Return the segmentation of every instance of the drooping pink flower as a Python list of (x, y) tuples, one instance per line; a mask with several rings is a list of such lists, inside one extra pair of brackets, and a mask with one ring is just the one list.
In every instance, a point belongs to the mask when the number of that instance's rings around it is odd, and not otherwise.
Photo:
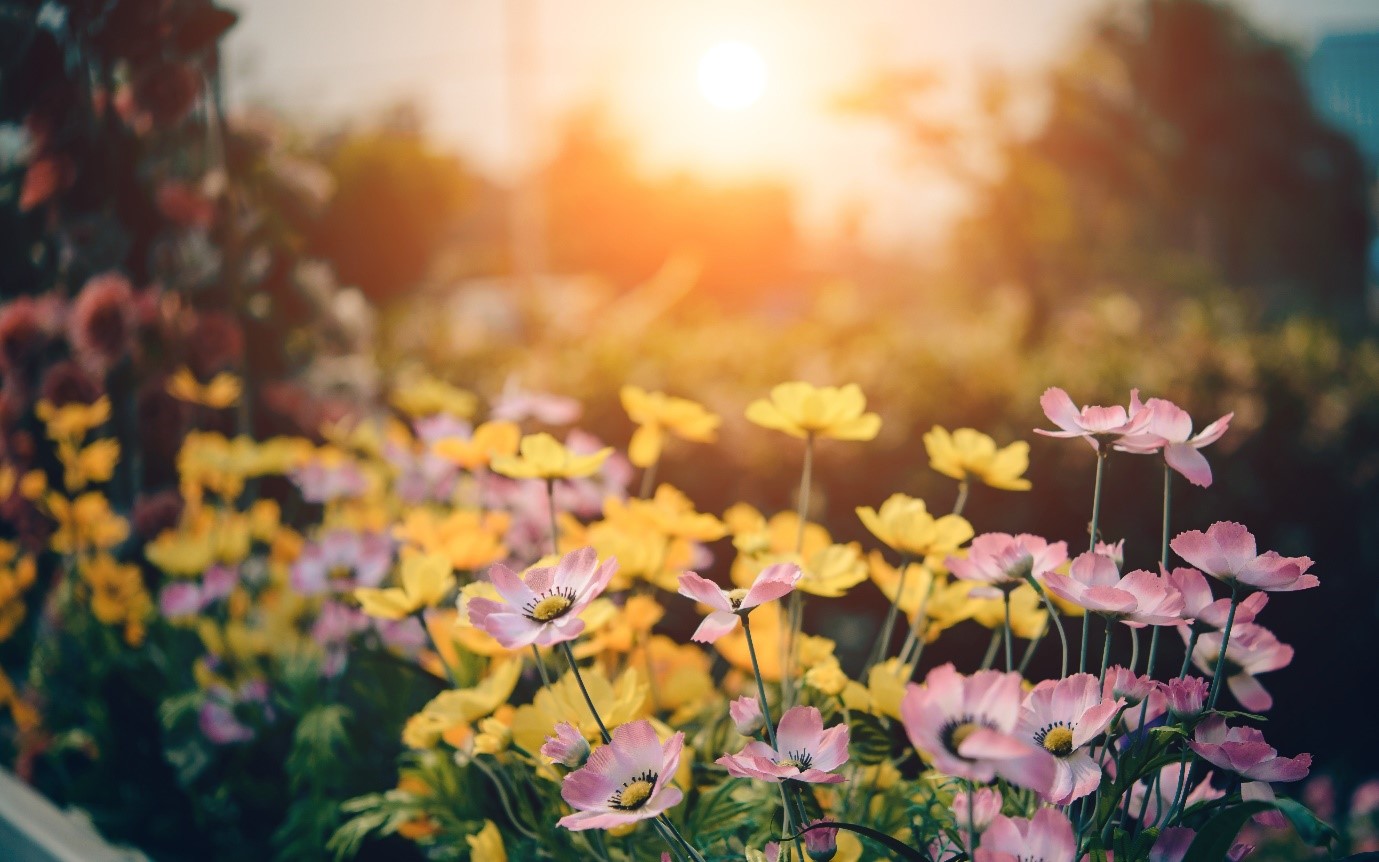
[(911, 743), (942, 773), (985, 783), (999, 775), (1015, 785), (1046, 793), (1054, 781), (1054, 755), (1017, 733), (1022, 699), (1020, 674), (987, 670), (964, 678), (949, 662), (930, 671), (923, 686), (910, 684), (901, 704), (901, 719)]
[(639, 720), (621, 725), (613, 730), (610, 742), (593, 751), (584, 766), (566, 775), (561, 792), (562, 798), (576, 810), (558, 821), (558, 825), (570, 830), (608, 829), (657, 816), (682, 801), (683, 793), (671, 783), (678, 768), (685, 735), (677, 731), (662, 746), (650, 721)]
[(1277, 750), (1268, 745), (1259, 729), (1248, 727), (1228, 727), (1224, 718), (1213, 714), (1195, 727), (1193, 740), (1187, 743), (1196, 754), (1215, 766), (1256, 782), (1289, 782), (1298, 781), (1306, 777), (1310, 769), (1312, 756), (1305, 753), (1291, 758), (1278, 756)]
[(759, 700), (754, 697), (743, 696), (735, 699), (729, 703), (729, 712), (732, 720), (739, 733), (748, 737), (754, 737), (764, 728), (765, 722)]
[(722, 756), (715, 761), (735, 777), (757, 779), (777, 783), (788, 780), (812, 783), (836, 783), (844, 781), (844, 777), (833, 772), (848, 760), (849, 729), (844, 723), (825, 730), (821, 714), (817, 708), (797, 705), (784, 713), (776, 730), (777, 749), (762, 741), (750, 741), (739, 754)]
[[(1122, 441), (1126, 437), (1142, 433), (1148, 426), (1152, 418), (1148, 411), (1140, 410), (1133, 418), (1124, 407), (1084, 406), (1079, 410), (1066, 392), (1060, 388), (1051, 387), (1041, 396), (1040, 403), (1046, 415), (1060, 430), (1054, 431), (1035, 429), (1035, 433), (1058, 438), (1083, 438), (1095, 449)], [(1138, 396), (1132, 392), (1132, 400)]]
[(1101, 781), (1101, 769), (1088, 751), (1090, 743), (1106, 730), (1117, 710), (1125, 706), (1124, 699), (1103, 699), (1099, 680), (1093, 674), (1081, 673), (1059, 680), (1046, 680), (1037, 685), (1024, 699), (1018, 729), (1021, 736), (1032, 741), (1055, 757), (1054, 781), (1044, 795), (1052, 804), (1065, 805), (1094, 791)]
[(591, 546), (566, 553), (555, 566), (531, 568), (522, 577), (500, 563), (490, 568), (490, 579), (501, 595), (502, 602), (479, 597), (468, 601), (468, 612), (471, 623), (489, 633), (507, 649), (516, 649), (530, 645), (549, 646), (576, 638), (584, 630), (584, 622), (577, 616), (587, 605), (601, 594), (617, 570), (617, 561), (612, 557), (600, 565), (597, 553)]
[[(1225, 682), (1236, 699), (1245, 709), (1255, 712), (1267, 711), (1273, 704), (1272, 698), (1256, 678), (1257, 674), (1280, 669), (1292, 662), (1294, 647), (1282, 643), (1267, 629), (1256, 624), (1234, 625), (1226, 654), (1226, 668), (1228, 675)], [(1223, 637), (1221, 632), (1208, 632), (1200, 636), (1192, 655), (1193, 664), (1209, 676), (1214, 675)]]
[(1209, 425), (1196, 435), (1192, 435), (1192, 419), (1187, 412), (1173, 403), (1164, 399), (1152, 398), (1140, 406), (1137, 390), (1132, 395), (1130, 415), (1135, 416), (1142, 411), (1150, 416), (1148, 424), (1141, 432), (1122, 438), (1116, 445), (1117, 450), (1139, 454), (1147, 454), (1162, 451), (1167, 465), (1196, 485), (1208, 488), (1212, 481), (1210, 466), (1199, 450), (1219, 439), (1226, 431), (1234, 414), (1228, 413)]
[(294, 590), (304, 595), (316, 595), (327, 592), (348, 592), (358, 587), (373, 588), (378, 587), (386, 575), (392, 560), (392, 541), (384, 534), (336, 528), (325, 532), (315, 540), (306, 544), (290, 571), (289, 581)]
[[(816, 827), (804, 833), (803, 842), (810, 859), (819, 860), (831, 860), (837, 851), (837, 843), (838, 827)], [(810, 826), (826, 821), (821, 820), (811, 821)]]
[[(1191, 764), (1187, 764), (1188, 775), (1183, 775), (1184, 765), (1179, 762), (1173, 762), (1162, 767), (1157, 774), (1157, 780), (1151, 775), (1133, 785), (1125, 805), (1129, 815), (1139, 818), (1143, 807), (1143, 823), (1153, 823), (1161, 820), (1171, 807), (1179, 793), (1180, 781), (1187, 782), (1191, 779)], [(1207, 773), (1196, 787), (1185, 788), (1186, 798), (1181, 805), (1185, 809), (1199, 803), (1222, 798), (1225, 792), (1212, 786), (1211, 773)]]
[(591, 752), (589, 744), (581, 732), (568, 722), (560, 722), (554, 727), (555, 735), (547, 737), (539, 752), (554, 761), (570, 768), (583, 767)]
[(1041, 537), (1029, 534), (986, 533), (976, 537), (972, 542), (964, 558), (949, 556), (945, 564), (956, 578), (991, 585), (973, 589), (969, 595), (988, 598), (999, 598), (1001, 589), (1013, 588), (1025, 582), (1025, 578), (1031, 576), (1038, 580), (1068, 560), (1066, 542), (1049, 543)]
[(792, 592), (802, 575), (801, 569), (793, 563), (777, 563), (763, 569), (754, 580), (750, 588), (725, 590), (694, 572), (684, 572), (679, 579), (679, 594), (709, 606), (712, 610), (692, 635), (690, 640), (703, 643), (711, 643), (733, 631), (739, 623), (739, 614), (745, 613), (763, 603), (778, 599)]
[(1031, 819), (997, 816), (983, 835), (975, 854), (975, 862), (1003, 862), (1009, 858), (1024, 862), (1070, 862), (1076, 858), (1077, 846), (1071, 823), (1065, 815), (1053, 808), (1041, 808)]
[(1201, 677), (1186, 676), (1170, 680), (1162, 686), (1170, 714), (1175, 718), (1181, 720), (1189, 720), (1195, 718), (1204, 711), (1209, 689), (1209, 683)]
[(978, 833), (984, 832), (989, 826), (994, 818), (1001, 813), (1003, 798), (997, 789), (990, 787), (977, 788), (972, 795), (965, 791), (959, 791), (954, 796), (951, 808), (955, 821), (963, 830), (970, 825)]
[[(1230, 598), (1215, 599), (1208, 581), (1200, 571), (1187, 567), (1180, 567), (1167, 574), (1168, 581), (1182, 595), (1184, 602), (1182, 617), (1183, 625), (1192, 625), (1198, 632), (1223, 629), (1229, 616)], [(1268, 601), (1267, 593), (1253, 592), (1238, 603), (1234, 624), (1252, 623)]]
[(1204, 572), (1229, 584), (1238, 584), (1257, 590), (1272, 591), (1295, 591), (1319, 586), (1319, 580), (1315, 575), (1306, 573), (1313, 561), (1306, 557), (1287, 558), (1273, 551), (1257, 554), (1255, 538), (1244, 525), (1233, 522), (1216, 522), (1205, 531), (1187, 531), (1176, 536), (1171, 543), (1172, 549), (1188, 563)]
[(1121, 717), (1121, 725), (1131, 732), (1138, 730), (1141, 725), (1141, 716), (1143, 712), (1143, 724), (1150, 724), (1167, 711), (1167, 700), (1160, 684), (1148, 675), (1135, 675), (1123, 666), (1113, 666), (1107, 670), (1103, 686), (1103, 699), (1123, 698), (1127, 706)]
[(1121, 577), (1113, 559), (1105, 555), (1087, 552), (1074, 559), (1067, 575), (1051, 572), (1045, 575), (1044, 582), (1050, 592), (1089, 611), (1118, 620), (1132, 627), (1139, 628), (1148, 625), (1175, 625), (1181, 622), (1182, 598), (1167, 580), (1144, 570), (1133, 571)]

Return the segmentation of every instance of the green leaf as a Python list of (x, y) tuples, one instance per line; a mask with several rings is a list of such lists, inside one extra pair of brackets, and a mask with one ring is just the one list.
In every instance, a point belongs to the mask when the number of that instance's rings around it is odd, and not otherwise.
[(1331, 826), (1320, 819), (1304, 805), (1292, 799), (1280, 797), (1274, 800), (1274, 806), (1288, 818), (1304, 842), (1312, 846), (1328, 845), (1339, 838), (1337, 831)]
[(891, 739), (889, 730), (880, 717), (864, 713), (858, 712), (853, 714), (849, 727), (850, 737), (849, 746), (851, 759), (866, 766), (875, 766), (889, 759), (891, 748)]
[(1204, 825), (1193, 840), (1184, 858), (1184, 862), (1219, 862), (1226, 857), (1237, 836), (1247, 821), (1257, 814), (1275, 808), (1273, 803), (1262, 801), (1252, 801), (1229, 807), (1215, 816)]

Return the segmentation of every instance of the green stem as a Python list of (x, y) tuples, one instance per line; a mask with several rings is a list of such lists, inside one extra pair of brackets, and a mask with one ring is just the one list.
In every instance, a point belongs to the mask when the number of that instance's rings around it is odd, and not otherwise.
[(1214, 709), (1222, 686), (1228, 646), (1239, 601), (1239, 589), (1236, 582), (1232, 581), (1232, 588), (1231, 601), (1226, 624), (1223, 630), (1221, 646), (1214, 673), (1207, 706), (1208, 710)]
[(1131, 642), (1131, 654), (1129, 670), (1132, 675), (1136, 673), (1140, 646), (1139, 633), (1139, 629), (1130, 626)]
[[(1089, 552), (1094, 552), (1098, 533), (1104, 468), (1107, 456), (1107, 451), (1104, 445), (1098, 440), (1097, 445), (1097, 456), (1092, 513), (1090, 525), (1089, 546)], [(1087, 618), (1084, 614), (1083, 626), (1079, 664), (1079, 672), (1086, 672), (1089, 641), (1089, 623)]]
[(1002, 634), (1001, 630), (996, 629), (992, 631), (992, 636), (980, 667), (980, 670), (986, 670), (990, 668), (994, 662), (998, 650), (1000, 646)]
[(1189, 638), (1184, 660), (1178, 675), (1180, 679), (1185, 677), (1190, 666), (1193, 653), (1199, 637), (1199, 633), (1194, 626)]
[[(1051, 622), (1058, 633), (1062, 649), (1060, 679), (1068, 677), (1069, 646), (1066, 633), (1058, 611), (1047, 592), (1032, 575), (1026, 576), (1026, 580), (1041, 597), (1044, 603)], [(1020, 669), (1023, 673), (1037, 645), (1047, 633), (1047, 625), (1031, 643), (1022, 661)]]
[(1099, 680), (1103, 684), (1109, 663), (1109, 659), (1111, 650), (1112, 632), (1114, 622), (1109, 616), (1105, 620), (1105, 633)]
[(1014, 669), (1011, 618), (1011, 599), (1009, 590), (1003, 591), (1004, 599), (1004, 642), (1006, 666), (1006, 671), (1010, 672)]
[(742, 614), (742, 622), (750, 657), (752, 664), (762, 713), (770, 744), (773, 750), (778, 750), (775, 732), (756, 653), (753, 639), (747, 614)]
[(429, 628), (426, 623), (423, 609), (419, 609), (414, 614), (444, 670), (447, 679), (453, 688), (456, 684), (453, 670), (446, 660)]
[(705, 862), (703, 857), (678, 830), (666, 815), (662, 814), (658, 819), (662, 822), (674, 841), (678, 843), (687, 853), (693, 862)]
[(562, 642), (560, 645), (587, 705), (599, 728), (602, 740), (606, 744), (611, 743), (611, 736), (599, 714), (585, 685), (568, 642)]
[(558, 544), (559, 532), (557, 521), (555, 494), (555, 480), (547, 477), (546, 482), (549, 512), (551, 539), (551, 547), (553, 555), (559, 555), (559, 546)]
[(879, 637), (873, 648), (863, 671), (862, 678), (866, 678), (866, 671), (879, 661), (884, 661), (888, 651), (907, 577), (910, 554), (907, 552), (901, 555), (899, 570), (899, 578), (896, 592), (892, 599)]
[(653, 489), (660, 458), (659, 457), (644, 469), (638, 496), (642, 499), (646, 499), (650, 497)]
[(970, 778), (965, 780), (967, 792), (968, 813), (967, 822), (967, 852), (970, 858), (975, 854), (976, 844), (975, 815), (975, 795), (974, 782)]
[(536, 666), (545, 688), (550, 689), (551, 683), (545, 664), (540, 654), (539, 649), (534, 642), (531, 646), (531, 650)]
[(968, 498), (969, 488), (969, 481), (965, 476), (959, 483), (958, 494), (952, 512), (955, 515), (961, 515)]

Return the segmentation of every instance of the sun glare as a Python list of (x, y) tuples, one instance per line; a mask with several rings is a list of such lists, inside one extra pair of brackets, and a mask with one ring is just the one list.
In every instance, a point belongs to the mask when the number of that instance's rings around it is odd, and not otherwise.
[(766, 65), (760, 54), (750, 45), (740, 42), (724, 41), (714, 45), (705, 52), (698, 65), (698, 81), (700, 92), (709, 103), (723, 110), (738, 110), (754, 104), (764, 92), (766, 80)]

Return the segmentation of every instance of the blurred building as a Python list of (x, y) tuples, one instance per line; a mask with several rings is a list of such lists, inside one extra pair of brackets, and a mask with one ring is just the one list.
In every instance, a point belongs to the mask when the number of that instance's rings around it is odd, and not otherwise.
[[(1364, 159), (1371, 184), (1371, 210), (1375, 221), (1379, 223), (1379, 32), (1334, 34), (1325, 36), (1317, 45), (1307, 65), (1307, 80), (1317, 111), (1333, 125), (1351, 137)], [(1368, 273), (1368, 301), (1371, 321), (1379, 321), (1379, 236), (1371, 238)]]

